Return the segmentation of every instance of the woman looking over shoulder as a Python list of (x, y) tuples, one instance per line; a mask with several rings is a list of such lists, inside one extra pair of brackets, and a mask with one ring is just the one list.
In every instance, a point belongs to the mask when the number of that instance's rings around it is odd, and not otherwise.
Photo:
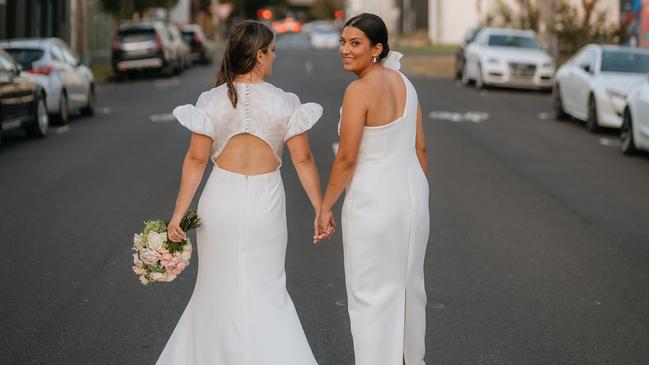
[(387, 30), (383, 21), (376, 15), (363, 13), (348, 20), (343, 28), (339, 50), (345, 70), (354, 73), (358, 78), (349, 85), (345, 92), (339, 125), (339, 147), (323, 201), (319, 221), (319, 232), (329, 232), (335, 225), (331, 211), (332, 207), (346, 188), (346, 193), (341, 216), (348, 306), (353, 338), (356, 365), (424, 365), (426, 323), (425, 314), (426, 296), (424, 282), (424, 260), (429, 231), (427, 164), (421, 112), (414, 87), (406, 77), (398, 71), (400, 54), (389, 51)]

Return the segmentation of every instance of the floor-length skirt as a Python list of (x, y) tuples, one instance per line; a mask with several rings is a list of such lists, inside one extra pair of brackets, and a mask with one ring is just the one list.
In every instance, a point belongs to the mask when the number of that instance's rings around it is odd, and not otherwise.
[(295, 309), (285, 287), (285, 257), (287, 242), (287, 228), (284, 190), (279, 170), (266, 174), (246, 176), (224, 170), (215, 165), (199, 201), (198, 210), (202, 225), (197, 231), (198, 275), (192, 296), (157, 362), (158, 365), (302, 365), (316, 364)]

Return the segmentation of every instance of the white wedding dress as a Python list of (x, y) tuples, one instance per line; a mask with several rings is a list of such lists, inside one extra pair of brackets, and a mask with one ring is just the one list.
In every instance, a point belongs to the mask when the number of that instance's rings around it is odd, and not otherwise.
[[(364, 128), (353, 176), (347, 188), (341, 216), (348, 307), (354, 344), (355, 365), (402, 365), (404, 360), (407, 365), (424, 365), (426, 318), (425, 314), (426, 296), (424, 282), (424, 260), (429, 232), (428, 181), (417, 158), (415, 147), (417, 120), (417, 92), (408, 79), (401, 73), (407, 92), (405, 109), (402, 117), (386, 125)], [(392, 52), (383, 65), (398, 71), (400, 54)]]
[[(270, 173), (248, 176), (224, 170), (215, 165), (199, 200), (198, 213), (203, 225), (197, 229), (198, 276), (192, 296), (156, 364), (161, 365), (311, 365), (316, 363), (285, 285), (285, 256), (287, 244), (287, 228), (284, 190), (279, 169)], [(227, 89), (224, 84), (200, 95), (196, 105), (177, 106), (173, 113), (180, 123), (193, 132), (206, 135), (213, 139), (211, 158), (215, 161), (232, 136), (247, 132), (265, 141), (273, 150), (280, 166), (283, 145), (286, 140), (311, 128), (322, 115), (322, 107), (313, 103), (301, 104), (296, 96), (266, 83), (260, 84), (236, 83), (239, 101), (234, 109), (227, 96)]]

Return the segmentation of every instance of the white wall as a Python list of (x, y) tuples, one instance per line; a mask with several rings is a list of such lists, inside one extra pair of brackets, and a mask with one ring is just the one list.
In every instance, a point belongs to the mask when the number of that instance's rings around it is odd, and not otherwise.
[(170, 13), (170, 21), (174, 23), (181, 24), (186, 24), (190, 23), (191, 19), (190, 12), (190, 0), (179, 0)]
[[(497, 0), (429, 0), (429, 37), (432, 43), (459, 43), (462, 39), (468, 29), (479, 24), (492, 10), (497, 2)], [(597, 11), (605, 10), (608, 16), (608, 20), (612, 24), (619, 22), (620, 14), (620, 0), (598, 0)], [(515, 0), (503, 0), (513, 9), (519, 9)], [(582, 0), (568, 0), (580, 9)], [(538, 1), (552, 1), (550, 0), (535, 0)]]
[(393, 33), (397, 28), (399, 14), (399, 9), (394, 5), (395, 1), (393, 0), (347, 0), (345, 6), (345, 12), (347, 17), (349, 18), (364, 12), (372, 13), (381, 17), (384, 21), (388, 29), (389, 33)]

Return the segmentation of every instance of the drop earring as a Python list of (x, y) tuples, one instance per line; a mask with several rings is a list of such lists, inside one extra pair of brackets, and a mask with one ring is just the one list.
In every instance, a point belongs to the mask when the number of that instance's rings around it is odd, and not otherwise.
[(377, 63), (378, 61), (376, 56), (372, 57), (372, 63)]

